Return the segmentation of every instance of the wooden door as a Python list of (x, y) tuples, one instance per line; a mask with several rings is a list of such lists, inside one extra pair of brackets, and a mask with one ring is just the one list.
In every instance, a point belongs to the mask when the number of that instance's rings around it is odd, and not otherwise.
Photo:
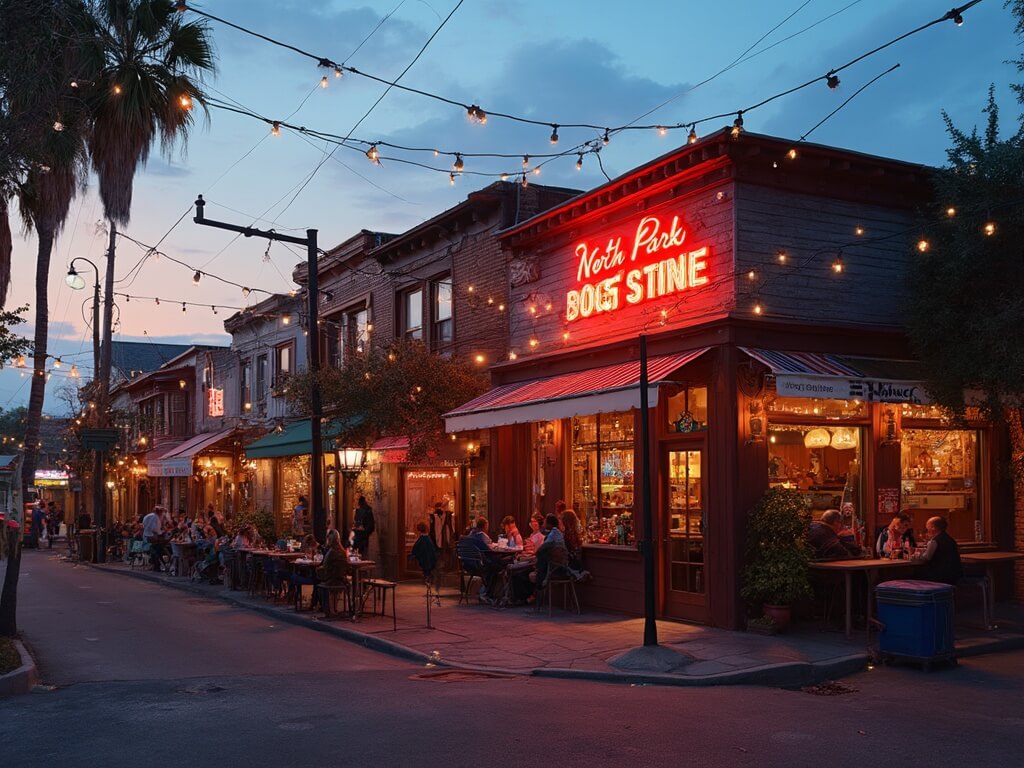
[(706, 475), (706, 452), (702, 443), (690, 445), (681, 444), (668, 447), (662, 455), (662, 508), (661, 523), (663, 530), (664, 613), (667, 617), (702, 622), (707, 622), (707, 579), (709, 573), (705, 535), (708, 523), (704, 479)]

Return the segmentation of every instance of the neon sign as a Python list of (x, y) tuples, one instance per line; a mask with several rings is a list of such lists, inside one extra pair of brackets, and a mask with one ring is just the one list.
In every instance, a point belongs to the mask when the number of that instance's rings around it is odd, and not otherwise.
[(208, 416), (215, 417), (224, 415), (223, 396), (224, 392), (222, 388), (211, 388), (207, 390), (207, 402)]
[[(707, 284), (709, 279), (706, 272), (709, 248), (704, 246), (690, 250), (676, 250), (685, 248), (688, 233), (675, 215), (667, 225), (659, 216), (648, 216), (641, 219), (625, 251), (622, 236), (611, 237), (605, 246), (593, 246), (585, 241), (578, 243), (574, 251), (578, 259), (577, 276), (578, 287), (568, 292), (566, 298), (566, 320), (570, 322), (680, 292)], [(675, 251), (670, 255), (664, 255), (666, 251)]]

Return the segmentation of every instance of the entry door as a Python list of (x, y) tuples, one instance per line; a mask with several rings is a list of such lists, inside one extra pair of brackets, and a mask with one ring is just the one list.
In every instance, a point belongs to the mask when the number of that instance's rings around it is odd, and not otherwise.
[(663, 501), (665, 597), (665, 615), (669, 617), (702, 622), (707, 621), (707, 579), (705, 533), (707, 522), (703, 479), (705, 475), (705, 452), (702, 446), (672, 448), (664, 455), (662, 476), (666, 485), (663, 489)]

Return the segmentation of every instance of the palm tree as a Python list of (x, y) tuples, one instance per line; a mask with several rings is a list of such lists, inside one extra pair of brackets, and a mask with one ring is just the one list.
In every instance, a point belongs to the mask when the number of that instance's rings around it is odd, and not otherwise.
[(95, 87), (89, 148), (98, 179), (100, 196), (110, 227), (103, 326), (104, 341), (98, 375), (100, 405), (104, 405), (111, 364), (110, 336), (116, 227), (129, 222), (135, 173), (146, 161), (157, 136), (165, 153), (178, 142), (185, 142), (193, 120), (193, 106), (205, 106), (205, 97), (200, 87), (201, 77), (214, 71), (214, 54), (206, 23), (186, 21), (170, 0), (94, 0), (89, 7), (93, 21), (91, 51), (95, 68), (100, 72)]
[[(4, 2), (0, 9), (6, 21), (0, 70), (3, 98), (0, 115), (6, 127), (14, 129), (7, 139), (12, 141), (0, 179), (0, 211), (5, 219), (0, 225), (0, 285), (6, 289), (10, 274), (10, 228), (6, 217), (10, 198), (16, 197), (26, 230), (34, 229), (38, 238), (33, 369), (24, 447), (23, 485), (33, 485), (36, 463), (38, 435), (45, 390), (48, 331), (48, 277), (54, 240), (66, 221), (72, 199), (84, 183), (87, 172), (85, 144), (86, 110), (81, 98), (70, 92), (69, 83), (82, 69), (77, 56), (82, 25), (81, 8), (66, 0), (52, 0), (35, 4)], [(11, 552), (0, 602), (0, 635), (16, 634), (16, 599), (20, 560), (20, 547)]]

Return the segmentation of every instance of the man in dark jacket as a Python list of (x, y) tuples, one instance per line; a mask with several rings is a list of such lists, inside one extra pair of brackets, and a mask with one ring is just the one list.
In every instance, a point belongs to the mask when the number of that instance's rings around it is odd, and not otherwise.
[(354, 524), (353, 528), (354, 534), (353, 545), (365, 559), (367, 554), (370, 535), (375, 531), (375, 523), (372, 509), (363, 495), (358, 497), (358, 505), (354, 514)]
[(955, 585), (963, 576), (963, 567), (957, 543), (947, 532), (947, 521), (941, 515), (929, 519), (926, 524), (929, 540), (926, 551), (917, 559), (925, 564), (919, 569), (918, 575), (925, 580)]
[(826, 560), (847, 559), (860, 557), (860, 548), (854, 544), (843, 541), (839, 535), (842, 528), (842, 514), (837, 510), (831, 509), (825, 511), (819, 521), (812, 522), (809, 527), (807, 539), (814, 552), (814, 558), (818, 560)]

